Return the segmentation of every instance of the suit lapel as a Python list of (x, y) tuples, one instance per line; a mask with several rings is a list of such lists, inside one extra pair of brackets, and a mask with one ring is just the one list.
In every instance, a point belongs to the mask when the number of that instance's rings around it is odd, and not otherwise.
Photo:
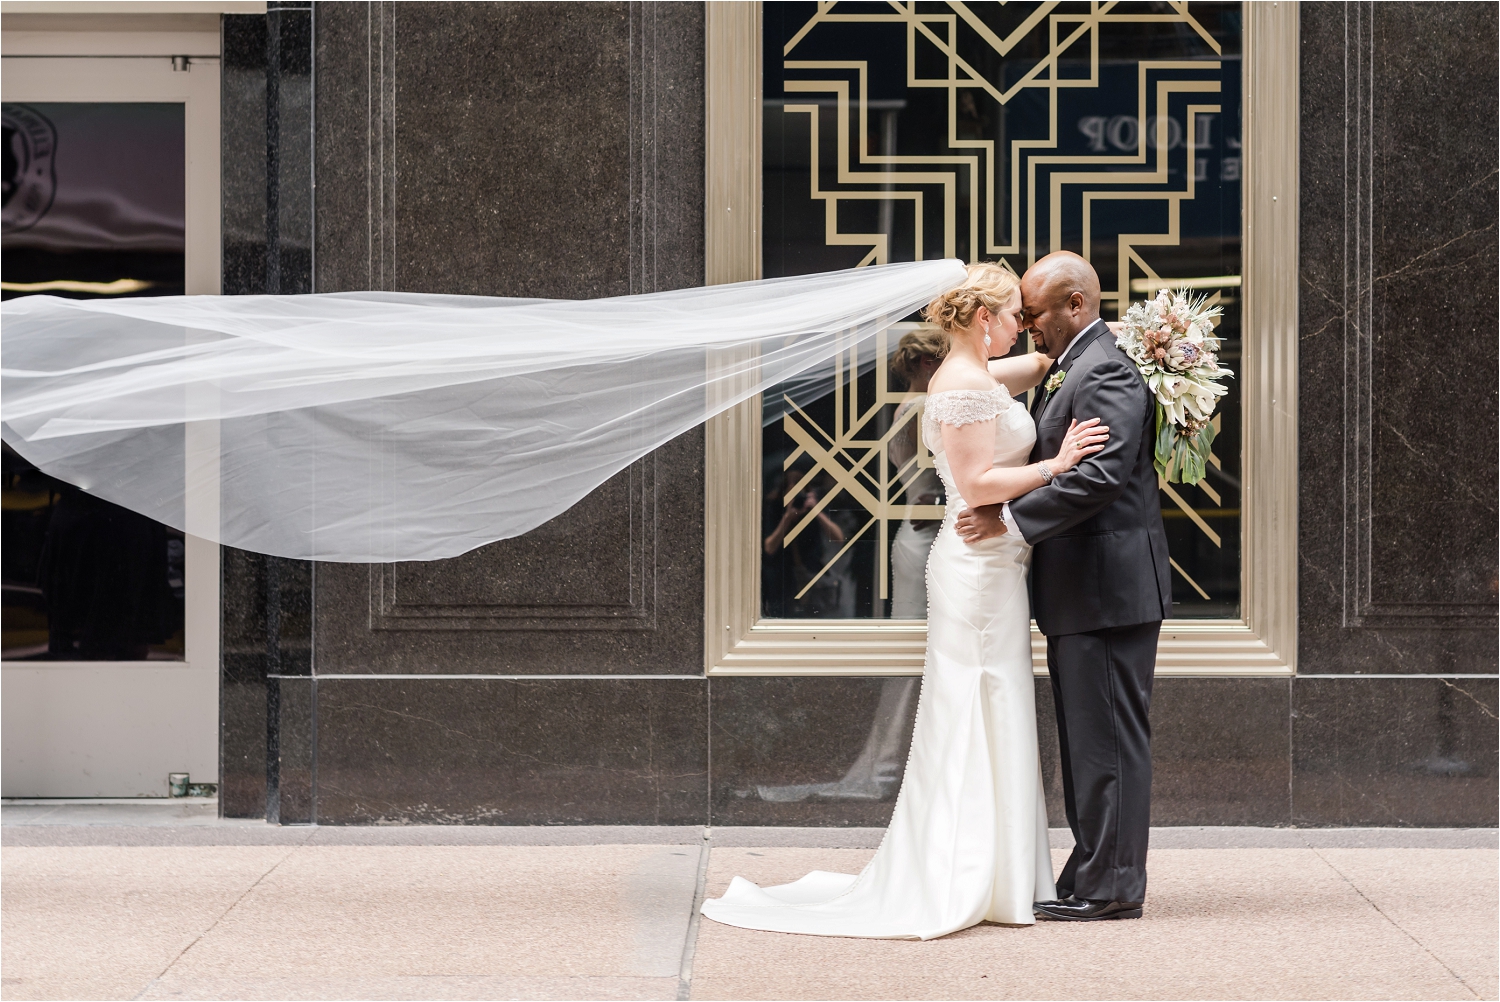
[[(1102, 318), (1079, 334), (1060, 359), (1049, 370), (1048, 379), (1058, 371), (1066, 372), (1076, 364), (1077, 360), (1092, 342), (1103, 333), (1109, 331)], [(1055, 392), (1049, 393), (1045, 391), (1046, 380), (1043, 380), (1043, 391), (1038, 396), (1038, 401), (1033, 409), (1033, 417), (1038, 424), (1044, 415), (1048, 405), (1061, 391), (1061, 387)]]

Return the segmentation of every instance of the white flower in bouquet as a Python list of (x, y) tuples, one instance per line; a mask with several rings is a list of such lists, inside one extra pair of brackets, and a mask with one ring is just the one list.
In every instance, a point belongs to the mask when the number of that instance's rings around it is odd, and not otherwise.
[(1157, 403), (1156, 468), (1170, 482), (1197, 483), (1204, 476), (1215, 432), (1211, 422), (1219, 398), (1227, 392), (1221, 381), (1233, 373), (1218, 364), (1219, 339), (1214, 335), (1214, 322), (1223, 313), (1219, 307), (1206, 307), (1204, 296), (1190, 297), (1185, 289), (1173, 294), (1164, 289), (1153, 299), (1131, 305), (1123, 317), (1117, 343), (1138, 366)]

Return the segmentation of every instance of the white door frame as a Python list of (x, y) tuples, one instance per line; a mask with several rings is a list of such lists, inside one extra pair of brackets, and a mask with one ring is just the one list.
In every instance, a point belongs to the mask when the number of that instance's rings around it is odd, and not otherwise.
[[(185, 659), (180, 662), (11, 662), (0, 664), (0, 711), (3, 715), (3, 768), (0, 791), (6, 798), (165, 797), (168, 772), (188, 772), (194, 782), (218, 782), (218, 712), (220, 581), (218, 544), (192, 533), (194, 526), (210, 526), (218, 521), (218, 430), (216, 422), (198, 422), (187, 427), (187, 466), (195, 472), (188, 485), (185, 554)], [(190, 295), (220, 294), (220, 42), (218, 32), (131, 32), (7, 32), (4, 39), (2, 94), (7, 102), (182, 102), (185, 114), (186, 176), (185, 292)], [(174, 69), (172, 54), (195, 56), (187, 70)], [(73, 44), (78, 56), (59, 55), (59, 43)]]

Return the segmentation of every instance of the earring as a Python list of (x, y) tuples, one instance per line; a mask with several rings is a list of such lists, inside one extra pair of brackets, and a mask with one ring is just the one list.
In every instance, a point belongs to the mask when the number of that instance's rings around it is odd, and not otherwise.
[(989, 326), (986, 326), (983, 338), (984, 345), (987, 350), (991, 347), (992, 341), (989, 332)]

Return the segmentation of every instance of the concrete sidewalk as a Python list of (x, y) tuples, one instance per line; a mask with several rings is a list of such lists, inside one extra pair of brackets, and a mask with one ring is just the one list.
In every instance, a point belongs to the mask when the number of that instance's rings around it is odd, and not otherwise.
[[(1497, 997), (1497, 859), (1495, 830), (1162, 828), (1153, 833), (1151, 892), (1143, 921), (1016, 928), (983, 925), (934, 942), (870, 941), (756, 933), (693, 920), (697, 900), (720, 893), (735, 873), (763, 883), (785, 882), (815, 868), (854, 872), (869, 858), (882, 832), (869, 829), (721, 829), (681, 828), (284, 828), (215, 819), (215, 804), (5, 805), (3, 820), (3, 999), (75, 998), (124, 999), (854, 999), (997, 998), (1492, 999)], [(1066, 853), (1066, 832), (1053, 833), (1058, 864)]]

